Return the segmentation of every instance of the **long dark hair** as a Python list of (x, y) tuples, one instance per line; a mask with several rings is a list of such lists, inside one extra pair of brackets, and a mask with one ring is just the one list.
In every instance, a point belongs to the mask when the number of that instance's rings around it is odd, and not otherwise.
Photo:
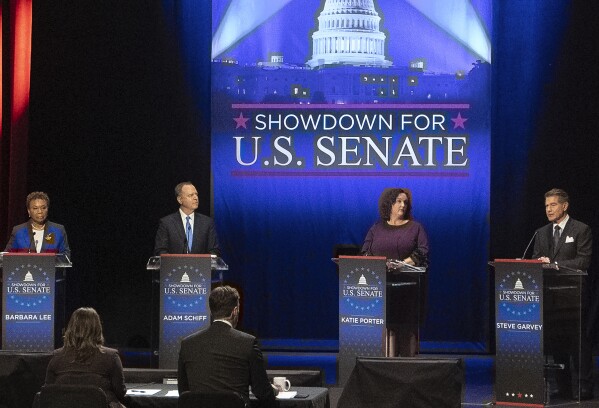
[(72, 315), (69, 321), (64, 337), (64, 347), (65, 351), (73, 351), (76, 355), (75, 360), (79, 362), (84, 362), (95, 353), (100, 350), (104, 343), (101, 320), (97, 312), (92, 308), (83, 307), (76, 310)]

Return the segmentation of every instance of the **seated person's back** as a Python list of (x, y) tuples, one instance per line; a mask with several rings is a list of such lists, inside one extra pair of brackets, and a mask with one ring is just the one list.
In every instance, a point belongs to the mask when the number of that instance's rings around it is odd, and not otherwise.
[(250, 385), (253, 393), (261, 402), (263, 406), (276, 406), (275, 391), (269, 382), (264, 365), (263, 358), (255, 337), (235, 329), (239, 312), (239, 293), (229, 286), (217, 287), (211, 292), (209, 300), (211, 313), (214, 321), (209, 328), (189, 336), (182, 341), (179, 357), (178, 378), (178, 385), (179, 393), (187, 391), (213, 392), (234, 391), (248, 397)]
[(63, 347), (55, 351), (47, 369), (45, 384), (92, 385), (99, 387), (105, 392), (110, 406), (118, 408), (123, 407), (121, 403), (126, 393), (122, 364), (117, 350), (104, 347), (101, 323), (98, 315), (93, 308), (80, 308), (73, 313), (69, 322), (65, 335)]

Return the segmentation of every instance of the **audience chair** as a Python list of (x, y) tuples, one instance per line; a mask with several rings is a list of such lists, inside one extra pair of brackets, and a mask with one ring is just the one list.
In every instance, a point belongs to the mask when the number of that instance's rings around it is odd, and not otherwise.
[(39, 396), (39, 408), (107, 408), (108, 404), (107, 397), (103, 390), (98, 387), (89, 385), (76, 385), (50, 384), (42, 387)]
[(181, 394), (178, 399), (178, 408), (249, 408), (250, 406), (249, 401), (242, 395), (236, 392), (209, 392), (211, 393), (192, 391), (188, 391)]

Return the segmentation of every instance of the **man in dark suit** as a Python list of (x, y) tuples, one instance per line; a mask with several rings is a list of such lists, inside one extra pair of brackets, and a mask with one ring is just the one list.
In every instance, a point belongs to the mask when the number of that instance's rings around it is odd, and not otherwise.
[(182, 340), (179, 356), (178, 367), (178, 390), (180, 394), (186, 391), (214, 392), (235, 391), (249, 399), (249, 385), (252, 391), (263, 407), (276, 407), (275, 388), (269, 383), (264, 365), (263, 358), (255, 337), (235, 329), (239, 314), (239, 295), (236, 289), (226, 286), (221, 286), (212, 290), (209, 297), (209, 305), (213, 321), (209, 328), (189, 336)]
[[(561, 290), (547, 290), (544, 299), (546, 350), (553, 355), (555, 363), (565, 364), (565, 369), (560, 371), (557, 376), (557, 385), (562, 396), (584, 399), (593, 399), (592, 362), (592, 346), (586, 332), (587, 286), (585, 280), (578, 277), (545, 277), (545, 289), (553, 287)], [(550, 223), (537, 230), (533, 256), (545, 263), (555, 263), (560, 270), (581, 270), (586, 272), (590, 264), (592, 253), (592, 235), (590, 227), (568, 216), (569, 198), (567, 193), (560, 189), (552, 189), (545, 194), (545, 208), (547, 217)], [(581, 290), (568, 291), (567, 287), (576, 287), (581, 284)], [(582, 308), (582, 318), (578, 313), (579, 304)]]
[(188, 253), (199, 254), (212, 254), (220, 256), (220, 250), (216, 230), (212, 219), (197, 212), (198, 204), (198, 193), (192, 182), (181, 182), (175, 188), (176, 198), (180, 206), (179, 211), (164, 217), (160, 221), (155, 240), (154, 254), (158, 256), (165, 253), (176, 254), (184, 254)]

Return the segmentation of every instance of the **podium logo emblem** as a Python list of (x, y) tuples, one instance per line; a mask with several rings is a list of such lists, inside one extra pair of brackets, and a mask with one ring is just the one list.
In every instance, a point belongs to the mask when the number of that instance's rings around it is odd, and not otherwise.
[(518, 278), (514, 286), (514, 290), (524, 290), (524, 288), (521, 280)]
[(195, 266), (182, 263), (180, 264), (176, 263), (174, 266), (170, 267), (170, 271), (161, 277), (161, 292), (163, 296), (164, 307), (165, 313), (171, 314), (198, 308), (200, 304), (209, 293), (210, 285), (210, 280)]
[(23, 280), (23, 282), (34, 282), (33, 276), (31, 272), (29, 271), (27, 271)]
[(540, 295), (539, 284), (530, 273), (519, 271), (505, 273), (496, 290), (496, 300), (500, 305), (500, 309), (505, 316), (516, 317), (524, 317), (529, 318), (538, 314), (540, 309)]
[[(347, 308), (353, 312), (364, 312), (380, 308), (382, 304), (383, 293), (382, 282), (377, 272), (368, 268), (362, 268), (358, 267), (350, 270), (346, 275), (340, 287), (340, 294), (343, 298)], [(375, 283), (368, 283), (366, 275), (370, 281)]]

